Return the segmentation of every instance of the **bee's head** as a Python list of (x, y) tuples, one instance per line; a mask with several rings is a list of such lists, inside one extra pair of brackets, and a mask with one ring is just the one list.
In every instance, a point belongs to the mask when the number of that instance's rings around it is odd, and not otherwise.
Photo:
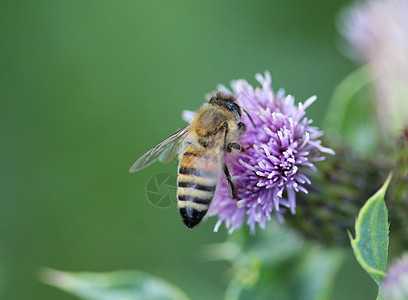
[(238, 104), (236, 99), (233, 95), (221, 92), (215, 91), (217, 92), (214, 92), (208, 96), (208, 103), (212, 105), (216, 105), (221, 106), (232, 112), (238, 116), (240, 118), (242, 114), (242, 112), (241, 108)]

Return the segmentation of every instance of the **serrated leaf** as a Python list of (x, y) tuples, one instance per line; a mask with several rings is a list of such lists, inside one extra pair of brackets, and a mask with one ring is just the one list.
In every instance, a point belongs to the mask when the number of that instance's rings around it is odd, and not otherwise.
[(50, 285), (87, 300), (114, 300), (118, 299), (125, 300), (145, 299), (162, 300), (187, 300), (189, 299), (180, 289), (161, 279), (140, 271), (117, 271), (100, 273), (84, 272), (67, 272), (44, 268), (40, 274), (40, 280)]
[[(367, 201), (361, 209), (357, 218), (355, 226), (356, 237), (353, 239), (349, 232), (349, 235), (354, 253), (357, 260), (363, 268), (373, 279), (377, 284), (380, 287), (385, 275), (388, 253), (389, 233), (388, 214), (384, 198), (386, 191), (391, 179), (392, 174), (390, 174), (382, 187), (371, 197)], [(380, 299), (381, 295), (376, 299)]]

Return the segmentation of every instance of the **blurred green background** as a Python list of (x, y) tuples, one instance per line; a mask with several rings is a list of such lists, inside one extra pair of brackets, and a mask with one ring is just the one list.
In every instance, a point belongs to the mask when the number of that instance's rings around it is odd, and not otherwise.
[[(203, 261), (202, 254), (203, 245), (226, 240), (225, 230), (213, 234), (214, 217), (191, 232), (182, 224), (175, 205), (168, 208), (157, 208), (146, 199), (145, 189), (148, 179), (160, 172), (176, 173), (176, 164), (156, 165), (130, 176), (128, 169), (135, 159), (161, 140), (182, 126), (181, 113), (183, 109), (195, 109), (202, 103), (204, 95), (221, 83), (228, 85), (231, 79), (244, 78), (255, 84), (254, 73), (270, 70), (275, 89), (283, 87), (300, 102), (316, 93), (318, 100), (309, 111), (309, 116), (320, 126), (333, 89), (355, 66), (339, 53), (337, 46), (336, 16), (347, 3), (340, 1), (108, 1), (4, 1), (0, 1), (0, 167), (0, 299), (74, 299), (74, 297), (38, 282), (37, 273), (41, 265), (68, 271), (105, 271), (123, 269), (140, 269), (161, 277), (178, 286), (194, 299), (221, 298), (229, 279), (227, 263)], [(335, 299), (367, 299), (376, 297), (376, 289), (351, 256), (335, 284)]]

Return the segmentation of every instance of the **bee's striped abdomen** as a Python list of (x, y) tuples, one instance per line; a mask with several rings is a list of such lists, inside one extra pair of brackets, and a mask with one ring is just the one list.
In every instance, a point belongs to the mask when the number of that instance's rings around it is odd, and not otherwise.
[(178, 180), (178, 207), (184, 222), (187, 227), (192, 228), (202, 220), (206, 214), (213, 198), (219, 176), (220, 166), (220, 159), (215, 153), (206, 151), (205, 154), (196, 150), (187, 149), (182, 155), (179, 163)]

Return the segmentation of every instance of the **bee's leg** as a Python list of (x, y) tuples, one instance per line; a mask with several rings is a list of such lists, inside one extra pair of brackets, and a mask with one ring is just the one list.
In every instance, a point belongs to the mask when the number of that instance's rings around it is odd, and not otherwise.
[(231, 198), (235, 198), (234, 191), (234, 186), (232, 182), (231, 177), (227, 166), (224, 162), (224, 172), (226, 177), (228, 189), (229, 193), (231, 197)]
[(238, 134), (240, 135), (246, 132), (246, 125), (244, 123), (240, 122), (238, 124)]
[[(235, 142), (227, 144), (226, 143), (226, 138), (228, 131), (228, 125), (227, 123), (223, 123), (226, 124), (226, 131), (224, 139), (224, 149), (229, 153), (233, 150), (231, 149), (239, 150), (237, 151), (244, 152), (245, 150), (245, 148), (240, 145), (241, 144)], [(246, 131), (246, 127), (244, 123), (240, 122), (236, 125), (238, 125), (238, 132), (240, 135), (244, 133)]]
[(246, 148), (245, 148), (241, 145), (238, 143), (229, 143), (226, 148), (226, 150), (229, 154), (232, 150), (233, 149), (237, 150), (241, 152), (245, 152)]

